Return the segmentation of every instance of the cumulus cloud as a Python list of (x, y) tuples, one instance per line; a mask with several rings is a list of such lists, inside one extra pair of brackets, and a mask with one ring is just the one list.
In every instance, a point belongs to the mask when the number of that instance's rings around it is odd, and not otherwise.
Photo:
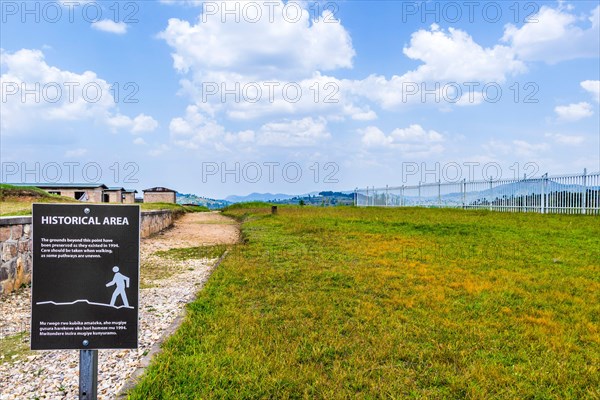
[(600, 103), (600, 81), (598, 80), (585, 80), (587, 81), (582, 81), (580, 84), (582, 88), (591, 94), (594, 100), (598, 103)]
[(585, 102), (581, 102), (563, 106), (558, 106), (554, 109), (560, 120), (573, 122), (588, 117), (592, 116), (594, 113), (592, 107), (589, 103)]
[[(301, 3), (280, 1), (264, 2), (241, 1), (235, 3), (235, 7), (242, 9), (251, 6), (261, 17), (254, 21), (243, 17), (236, 21), (233, 16), (224, 17), (221, 12), (207, 12), (208, 7), (203, 7), (196, 23), (174, 18), (169, 20), (168, 25), (159, 35), (172, 49), (173, 67), (186, 78), (181, 80), (182, 92), (190, 97), (195, 104), (211, 115), (223, 112), (231, 119), (251, 119), (268, 115), (275, 116), (292, 115), (300, 117), (317, 111), (333, 119), (343, 117), (359, 120), (372, 120), (378, 116), (366, 105), (356, 105), (360, 100), (342, 88), (342, 82), (327, 72), (352, 67), (355, 54), (350, 35), (341, 22), (328, 10), (317, 17)], [(298, 19), (290, 20), (286, 13), (286, 8), (294, 8), (289, 14), (298, 13)], [(211, 7), (223, 7), (223, 3), (210, 3)]]
[(565, 145), (573, 146), (578, 145), (583, 143), (585, 139), (583, 136), (575, 135), (569, 135), (554, 133), (546, 133), (544, 136), (551, 139), (558, 144)]
[(2, 51), (0, 55), (0, 63), (5, 71), (0, 77), (2, 92), (2, 113), (0, 113), (0, 127), (8, 134), (13, 131), (26, 130), (34, 126), (51, 121), (74, 121), (89, 120), (107, 125), (114, 130), (125, 128), (137, 133), (155, 129), (158, 122), (142, 113), (133, 119), (119, 113), (111, 93), (109, 84), (90, 70), (79, 74), (48, 65), (42, 51), (33, 49), (22, 49), (13, 53)]
[(68, 158), (78, 158), (83, 156), (87, 154), (88, 150), (84, 148), (79, 148), (75, 149), (69, 150), (65, 152), (65, 157)]
[(263, 145), (281, 147), (293, 147), (312, 146), (319, 145), (331, 137), (327, 129), (327, 122), (322, 118), (316, 119), (309, 117), (297, 120), (289, 120), (267, 123), (260, 128), (258, 136), (258, 144)]
[[(229, 72), (233, 71), (257, 79), (279, 79), (308, 77), (318, 70), (324, 71), (351, 67), (353, 58), (355, 54), (349, 34), (339, 21), (334, 21), (330, 11), (325, 11), (318, 21), (311, 21), (309, 10), (301, 9), (301, 15), (298, 21), (290, 22), (281, 10), (292, 5), (281, 1), (270, 2), (270, 7), (264, 2), (240, 1), (235, 5), (242, 8), (249, 4), (259, 8), (261, 17), (254, 21), (242, 17), (237, 23), (234, 18), (227, 18), (223, 23), (223, 15), (219, 13), (203, 13), (196, 24), (176, 18), (169, 19), (167, 28), (159, 34), (174, 50), (172, 54), (174, 67), (179, 71), (205, 74), (210, 71)], [(324, 19), (333, 20), (335, 23), (324, 23)], [(271, 7), (281, 11), (277, 12), (270, 11)], [(293, 3), (294, 7), (298, 7), (297, 3)]]
[(98, 21), (94, 22), (91, 25), (94, 29), (105, 32), (121, 35), (127, 33), (127, 29), (128, 27), (126, 23), (122, 22), (116, 22), (112, 20), (108, 19)]
[(512, 74), (525, 71), (525, 67), (523, 63), (517, 60), (509, 47), (499, 45), (489, 48), (485, 48), (475, 42), (469, 34), (459, 29), (449, 28), (447, 33), (436, 25), (433, 25), (430, 30), (420, 30), (412, 34), (409, 46), (404, 48), (404, 54), (411, 59), (423, 61), (423, 65), (405, 75), (408, 80), (418, 82), (430, 80), (463, 82), (474, 81), (488, 81), (503, 82), (508, 74)]
[(500, 154), (532, 158), (538, 157), (540, 153), (549, 149), (549, 145), (546, 143), (533, 143), (523, 140), (513, 140), (509, 142), (491, 140), (482, 146), (487, 152), (495, 155)]
[(198, 149), (202, 147), (210, 147), (220, 151), (229, 151), (233, 148), (239, 148), (245, 145), (253, 145), (275, 147), (298, 147), (315, 146), (332, 137), (327, 129), (327, 121), (323, 118), (286, 119), (267, 123), (263, 125), (256, 131), (250, 129), (237, 132), (231, 132), (227, 130), (213, 118), (205, 113), (197, 106), (191, 105), (186, 108), (185, 116), (174, 118), (171, 122), (169, 127), (171, 139), (174, 144), (189, 149)]
[(399, 128), (395, 129), (388, 135), (373, 125), (359, 131), (363, 145), (368, 148), (386, 148), (396, 150), (404, 154), (419, 155), (421, 156), (439, 153), (445, 149), (441, 143), (445, 140), (443, 135), (434, 130), (425, 130), (420, 124), (413, 124), (406, 128)]
[(191, 6), (195, 7), (200, 6), (203, 4), (204, 0), (159, 0), (159, 3), (163, 4), (172, 5), (178, 5)]
[(526, 23), (520, 29), (512, 24), (507, 24), (502, 40), (509, 44), (519, 59), (526, 61), (543, 61), (551, 64), (566, 60), (585, 57), (598, 57), (598, 49), (600, 45), (600, 6), (596, 7), (586, 19), (584, 23), (580, 25), (580, 18), (561, 7), (553, 8), (543, 5), (538, 12), (530, 18), (537, 22)]
[(202, 146), (206, 145), (210, 142), (218, 141), (224, 139), (226, 134), (225, 128), (213, 119), (207, 116), (196, 106), (191, 105), (187, 107), (185, 116), (172, 119), (170, 123), (169, 128), (171, 139), (176, 145), (190, 149), (197, 149)]
[(518, 156), (527, 157), (536, 157), (539, 153), (544, 151), (549, 148), (548, 144), (544, 143), (530, 143), (526, 141), (522, 140), (512, 140), (514, 154)]
[(378, 103), (385, 108), (392, 108), (404, 104), (427, 103), (455, 103), (459, 105), (473, 105), (481, 103), (481, 85), (478, 90), (463, 84), (470, 82), (485, 82), (504, 83), (509, 75), (514, 75), (526, 71), (526, 65), (516, 58), (512, 50), (506, 46), (499, 45), (489, 48), (479, 45), (469, 34), (459, 29), (449, 28), (447, 32), (435, 24), (428, 30), (422, 29), (412, 34), (409, 45), (404, 48), (404, 54), (409, 58), (423, 62), (418, 68), (401, 75), (394, 75), (389, 80), (379, 75), (372, 75), (362, 80), (345, 82), (351, 92), (363, 96)]
[(119, 114), (115, 116), (108, 119), (107, 124), (113, 128), (113, 132), (119, 129), (128, 129), (131, 133), (136, 134), (153, 131), (158, 127), (158, 122), (153, 118), (142, 113), (134, 118)]

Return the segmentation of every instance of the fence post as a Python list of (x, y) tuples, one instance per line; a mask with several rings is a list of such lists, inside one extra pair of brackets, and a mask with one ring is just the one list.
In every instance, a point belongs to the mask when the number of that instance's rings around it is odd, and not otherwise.
[(404, 185), (402, 185), (401, 189), (400, 206), (404, 206), (405, 205), (404, 202)]
[(588, 169), (584, 168), (583, 175), (583, 189), (582, 208), (582, 214), (586, 214), (587, 200), (587, 170)]
[(492, 206), (492, 202), (491, 198), (493, 191), (492, 193), (493, 187), (493, 179), (491, 175), (490, 177), (490, 196), (489, 205), (489, 209), (491, 212), (493, 208)]
[(438, 180), (438, 207), (442, 207), (441, 200), (441, 180)]
[(389, 198), (388, 185), (386, 185), (385, 203), (386, 208), (388, 205), (389, 207)]
[(541, 194), (541, 212), (542, 214), (546, 213), (547, 202), (546, 195), (546, 190), (547, 178), (548, 174), (547, 173), (542, 176), (541, 183), (542, 187)]
[(421, 181), (419, 181), (418, 190), (418, 206), (421, 206), (422, 205), (421, 196)]
[(466, 178), (463, 178), (462, 191), (462, 208), (465, 209), (466, 207)]
[(354, 205), (355, 207), (358, 206), (358, 187), (356, 187), (354, 193)]

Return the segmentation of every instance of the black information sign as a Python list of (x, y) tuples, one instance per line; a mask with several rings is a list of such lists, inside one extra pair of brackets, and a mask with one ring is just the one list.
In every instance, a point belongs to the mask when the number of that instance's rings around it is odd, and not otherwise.
[(140, 208), (136, 205), (33, 204), (33, 247), (32, 294), (31, 350), (57, 349), (121, 349), (137, 347), (138, 327), (139, 250)]

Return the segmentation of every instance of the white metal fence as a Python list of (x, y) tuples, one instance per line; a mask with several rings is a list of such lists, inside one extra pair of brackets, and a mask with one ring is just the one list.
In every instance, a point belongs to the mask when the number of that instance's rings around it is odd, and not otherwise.
[(584, 170), (583, 174), (552, 176), (545, 175), (539, 178), (507, 179), (480, 181), (465, 181), (446, 183), (430, 183), (408, 186), (356, 189), (354, 196), (354, 204), (358, 206), (402, 207), (409, 206), (436, 207), (450, 207), (468, 209), (484, 209), (500, 211), (579, 214), (600, 215), (600, 172), (588, 173)]

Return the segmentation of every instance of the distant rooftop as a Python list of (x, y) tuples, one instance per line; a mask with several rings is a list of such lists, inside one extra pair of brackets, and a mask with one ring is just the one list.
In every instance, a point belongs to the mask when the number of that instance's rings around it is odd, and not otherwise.
[(165, 187), (152, 187), (154, 188), (144, 189), (143, 191), (144, 193), (149, 192), (171, 192), (176, 193), (176, 191)]
[(23, 187), (26, 186), (42, 188), (50, 189), (61, 188), (97, 188), (108, 189), (107, 185), (95, 183), (50, 183), (52, 184), (46, 183), (9, 183), (10, 185)]

